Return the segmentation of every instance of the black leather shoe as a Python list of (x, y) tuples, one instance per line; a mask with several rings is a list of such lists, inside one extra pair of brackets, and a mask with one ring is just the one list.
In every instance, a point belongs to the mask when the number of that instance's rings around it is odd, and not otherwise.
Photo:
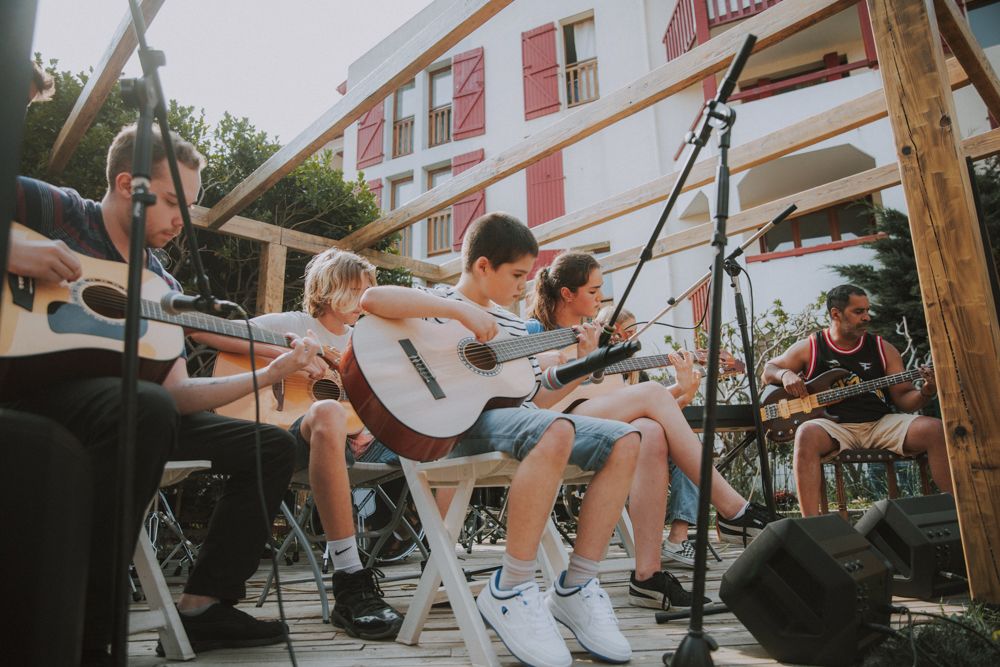
[(368, 640), (394, 638), (400, 630), (404, 617), (383, 600), (384, 594), (379, 587), (378, 579), (384, 576), (382, 572), (374, 567), (349, 574), (336, 571), (332, 578), (332, 590), (335, 600), (334, 608), (331, 614), (331, 619), (334, 625), (345, 629), (350, 636)]
[[(284, 624), (280, 621), (265, 621), (259, 620), (227, 603), (221, 601), (212, 604), (201, 615), (189, 616), (181, 613), (180, 617), (189, 641), (195, 653), (201, 653), (221, 648), (237, 648), (270, 645), (284, 641)], [(162, 658), (165, 654), (162, 645), (159, 641), (156, 648), (156, 654)]]

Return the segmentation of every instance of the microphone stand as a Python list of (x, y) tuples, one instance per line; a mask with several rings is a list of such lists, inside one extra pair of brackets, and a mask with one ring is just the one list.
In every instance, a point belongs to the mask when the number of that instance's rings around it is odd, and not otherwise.
[[(712, 276), (706, 401), (703, 420), (703, 441), (699, 488), (698, 520), (696, 534), (694, 575), (691, 614), (688, 633), (671, 657), (670, 651), (663, 654), (663, 663), (672, 667), (693, 666), (697, 667), (714, 665), (710, 653), (718, 648), (717, 642), (702, 629), (708, 533), (709, 505), (711, 493), (718, 385), (722, 306), (721, 294), (724, 269), (724, 253), (729, 205), (729, 182), (728, 151), (731, 139), (730, 131), (737, 115), (725, 103), (737, 84), (739, 75), (752, 50), (757, 37), (747, 34), (724, 79), (716, 98), (706, 104), (702, 127), (699, 134), (689, 133), (688, 142), (694, 144), (693, 154), (706, 143), (713, 127), (718, 128), (719, 162), (716, 176), (717, 204), (712, 244), (716, 250)], [(652, 255), (652, 247), (665, 216), (643, 254), (643, 260)]]

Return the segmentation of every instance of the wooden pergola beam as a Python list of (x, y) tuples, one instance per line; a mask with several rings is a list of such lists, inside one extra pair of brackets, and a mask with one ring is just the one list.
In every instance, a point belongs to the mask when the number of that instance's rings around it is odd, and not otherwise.
[[(886, 117), (887, 113), (884, 92), (877, 90), (758, 139), (731, 149), (729, 155), (730, 173), (738, 173)], [(667, 199), (676, 182), (677, 173), (671, 173), (632, 189), (537, 226), (532, 230), (540, 245), (552, 242)], [(686, 192), (703, 186), (714, 181), (717, 158), (710, 157), (695, 164), (681, 192)], [(970, 80), (956, 58), (948, 61), (950, 82), (954, 90), (969, 85)], [(448, 280), (461, 273), (461, 259), (455, 259), (441, 265), (442, 272)]]
[(609, 126), (642, 110), (726, 68), (742, 43), (744, 34), (750, 31), (758, 37), (754, 51), (759, 51), (830, 17), (855, 4), (849, 0), (800, 0), (781, 4), (744, 22), (738, 30), (728, 31), (665, 65), (601, 98), (582, 107), (577, 111), (418, 197), (344, 239), (342, 244), (352, 249), (363, 248), (453, 203)]
[(344, 97), (288, 144), (283, 147), (214, 206), (209, 215), (209, 228), (217, 229), (342, 132), (351, 124), (401, 86), (435, 61), (465, 37), (509, 4), (513, 0), (459, 0), (386, 60), (364, 79), (348, 91)]
[(971, 594), (975, 601), (1000, 603), (1000, 411), (996, 410), (995, 397), (1000, 384), (1000, 334), (985, 253), (972, 194), (953, 98), (943, 76), (943, 56), (938, 23), (931, 0), (868, 0), (907, 208), (940, 401), (946, 443)]
[[(107, 49), (80, 94), (66, 122), (62, 128), (52, 148), (47, 171), (53, 174), (61, 173), (121, 74), (123, 68), (137, 47), (137, 38), (132, 26), (131, 12), (126, 11), (125, 15), (115, 32)], [(143, 0), (140, 7), (146, 26), (150, 24), (166, 0)]]
[(973, 34), (966, 18), (961, 13), (953, 0), (934, 0), (934, 6), (940, 30), (957, 59), (969, 74), (972, 83), (983, 100), (994, 119), (1000, 119), (1000, 81)]
[[(239, 216), (234, 216), (218, 229), (213, 230), (209, 227), (208, 220), (209, 209), (201, 206), (191, 206), (191, 220), (195, 226), (242, 239), (283, 246), (288, 249), (308, 254), (316, 254), (338, 243), (328, 238), (287, 229), (259, 221)], [(438, 265), (388, 253), (366, 249), (359, 252), (379, 268), (394, 269), (400, 268), (408, 270), (415, 276), (436, 282), (443, 282), (445, 279)]]
[[(901, 183), (898, 165), (890, 164), (870, 170), (731, 215), (727, 225), (727, 236), (754, 231), (766, 224), (791, 203), (797, 205), (796, 217), (824, 209), (834, 205), (853, 201)], [(675, 254), (710, 242), (715, 223), (706, 223), (689, 229), (662, 237), (654, 246), (653, 259)], [(968, 139), (963, 143), (965, 154), (977, 161), (1000, 154), (1000, 128)], [(604, 257), (601, 261), (602, 273), (608, 273), (624, 269), (635, 265), (644, 246), (637, 246)]]

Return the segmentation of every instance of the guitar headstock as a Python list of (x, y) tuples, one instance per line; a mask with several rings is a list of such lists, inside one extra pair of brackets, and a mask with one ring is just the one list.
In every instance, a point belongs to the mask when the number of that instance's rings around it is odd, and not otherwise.
[(323, 350), (320, 356), (328, 365), (333, 370), (339, 373), (340, 369), (341, 352), (332, 346), (323, 346)]

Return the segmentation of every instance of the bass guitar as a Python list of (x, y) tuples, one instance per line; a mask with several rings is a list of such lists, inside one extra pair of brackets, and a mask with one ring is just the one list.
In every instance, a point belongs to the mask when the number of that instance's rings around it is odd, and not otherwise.
[[(71, 283), (52, 283), (6, 273), (0, 317), (0, 400), (11, 400), (53, 384), (75, 379), (116, 376), (121, 373), (128, 264), (97, 259), (76, 253), (82, 268), (82, 277)], [(139, 379), (162, 383), (174, 362), (184, 351), (184, 327), (244, 339), (251, 336), (245, 323), (193, 312), (172, 316), (162, 310), (159, 299), (171, 289), (165, 281), (148, 269), (142, 272)], [(284, 335), (252, 327), (253, 341), (290, 348), (291, 340)], [(18, 223), (12, 223), (12, 235), (19, 240), (50, 240)]]
[(501, 327), (499, 334), (487, 343), (479, 343), (460, 322), (452, 320), (443, 324), (416, 319), (391, 320), (368, 314), (359, 321), (341, 360), (342, 377), (355, 409), (371, 432), (383, 443), (401, 456), (422, 461), (434, 460), (447, 454), (472, 426), (484, 410), (519, 406), (535, 387), (535, 375), (528, 357), (544, 351), (564, 347), (576, 342), (576, 332), (569, 328), (514, 338)]
[(831, 389), (832, 385), (851, 375), (850, 371), (841, 368), (827, 371), (804, 384), (810, 395), (807, 399), (800, 399), (793, 396), (782, 387), (772, 385), (765, 389), (761, 398), (761, 418), (769, 439), (776, 442), (785, 442), (793, 440), (797, 429), (803, 422), (822, 417), (838, 423), (840, 418), (829, 413), (824, 407), (851, 397), (911, 381), (921, 377), (919, 368), (876, 379)]
[[(329, 399), (339, 401), (347, 416), (347, 435), (355, 435), (363, 430), (364, 425), (349, 401), (339, 374), (340, 352), (335, 348), (324, 346), (322, 356), (328, 366), (322, 379), (314, 380), (304, 371), (299, 371), (272, 385), (260, 388), (257, 397), (251, 393), (215, 410), (217, 414), (252, 421), (256, 420), (256, 407), (259, 401), (261, 422), (279, 426), (287, 429), (317, 401)], [(214, 365), (213, 377), (229, 376), (251, 371), (250, 355), (227, 352), (219, 352)], [(254, 368), (261, 369), (272, 360), (257, 356)]]

